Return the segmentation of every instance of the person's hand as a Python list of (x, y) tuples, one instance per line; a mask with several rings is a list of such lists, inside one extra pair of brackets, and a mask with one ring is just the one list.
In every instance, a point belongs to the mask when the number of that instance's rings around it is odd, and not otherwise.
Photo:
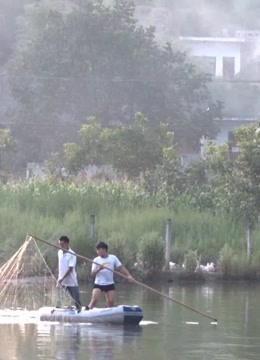
[(98, 273), (106, 268), (104, 265), (99, 265), (99, 266), (95, 273), (97, 276)]
[(127, 277), (128, 281), (133, 282), (134, 280), (134, 278), (129, 274)]
[(106, 269), (109, 264), (110, 263), (105, 263), (101, 265), (100, 266), (100, 270), (102, 270)]

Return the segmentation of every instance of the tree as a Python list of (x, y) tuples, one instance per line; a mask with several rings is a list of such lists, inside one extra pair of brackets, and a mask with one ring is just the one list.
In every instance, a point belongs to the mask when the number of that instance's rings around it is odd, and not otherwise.
[(79, 143), (64, 143), (64, 165), (70, 173), (76, 173), (83, 168), (89, 165), (105, 165), (107, 161), (108, 155), (108, 135), (111, 130), (106, 128), (103, 128), (100, 123), (98, 123), (94, 117), (89, 117), (86, 124), (82, 125), (81, 129), (79, 131), (80, 140)]
[(204, 163), (207, 170), (207, 184), (200, 191), (200, 207), (209, 208), (216, 213), (229, 214), (233, 217), (234, 221), (242, 222), (245, 226), (247, 242), (247, 253), (249, 260), (252, 252), (252, 231), (258, 221), (260, 213), (260, 137), (258, 125), (249, 125), (238, 128), (235, 135), (236, 141), (239, 152), (237, 159), (235, 160), (230, 159), (229, 146), (226, 144), (221, 146), (211, 145), (208, 148), (206, 158)]
[(135, 178), (138, 177), (148, 169), (153, 170), (162, 160), (162, 144), (160, 143), (161, 137), (161, 131), (160, 127), (153, 127), (148, 119), (144, 117), (142, 113), (137, 113), (135, 116), (135, 120), (133, 125), (122, 125), (114, 129), (110, 133), (107, 139), (109, 148), (109, 159), (113, 166), (119, 171), (126, 174), (131, 178)]
[(16, 31), (16, 24), (17, 16), (21, 13), (23, 5), (23, 0), (19, 0), (10, 2), (9, 0), (1, 0), (0, 5), (0, 67), (6, 63), (12, 51), (13, 45), (15, 41)]
[(105, 6), (103, 1), (92, 1), (64, 2), (62, 7), (59, 0), (44, 1), (26, 10), (20, 37), (13, 59), (9, 66), (12, 92), (18, 105), (13, 112), (14, 134), (19, 135), (20, 153), (24, 154), (25, 161), (40, 161), (46, 158), (50, 152), (55, 152), (60, 149), (63, 143), (77, 140), (71, 138), (85, 121), (86, 117), (95, 116), (104, 126), (125, 125), (131, 124), (135, 113), (141, 111), (156, 127), (160, 121), (169, 123), (178, 141), (186, 141), (196, 147), (201, 134), (208, 135), (214, 133), (213, 116), (206, 111), (210, 100), (206, 85), (210, 80), (208, 75), (197, 72), (196, 68), (188, 62), (186, 55), (176, 50), (169, 43), (162, 47), (156, 43), (154, 29), (139, 26), (134, 16), (135, 9), (133, 1), (116, 0), (113, 7)]
[(105, 165), (110, 164), (118, 173), (126, 175), (131, 179), (135, 179), (148, 172), (154, 172), (160, 165), (166, 172), (172, 165), (171, 174), (173, 174), (179, 163), (173, 133), (169, 131), (169, 125), (161, 124), (157, 127), (152, 126), (149, 120), (140, 113), (136, 113), (133, 125), (123, 125), (113, 128), (108, 128), (101, 125), (96, 119), (92, 117), (87, 120), (87, 123), (82, 126), (79, 132), (79, 143), (68, 143), (64, 144), (64, 153), (57, 160), (57, 154), (53, 154), (53, 159), (48, 162), (51, 169), (53, 165), (59, 163), (62, 158), (63, 160), (62, 164), (70, 173), (74, 174), (83, 169), (89, 165)]
[(15, 149), (15, 143), (13, 138), (9, 129), (0, 129), (0, 169), (3, 169), (4, 165), (4, 161), (6, 156)]
[(260, 140), (259, 125), (250, 125), (239, 128), (236, 133), (236, 138), (240, 153), (237, 161), (238, 175), (238, 185), (241, 195), (241, 201), (238, 210), (240, 214), (240, 218), (242, 218), (247, 225), (247, 249), (248, 257), (251, 257), (252, 247), (252, 236), (251, 234), (259, 218), (260, 212)]

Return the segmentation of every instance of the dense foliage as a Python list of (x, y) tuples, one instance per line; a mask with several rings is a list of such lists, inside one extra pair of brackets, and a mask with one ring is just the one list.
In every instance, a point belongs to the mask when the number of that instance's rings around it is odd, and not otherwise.
[(68, 143), (64, 144), (64, 154), (53, 153), (51, 157), (45, 164), (51, 174), (56, 174), (62, 166), (67, 170), (69, 174), (76, 174), (88, 166), (92, 165), (103, 166), (101, 165), (111, 164), (118, 174), (137, 180), (143, 174), (147, 179), (147, 173), (152, 172), (159, 168), (168, 167), (165, 171), (169, 177), (173, 175), (171, 183), (173, 183), (175, 170), (180, 167), (174, 136), (168, 124), (161, 124), (158, 126), (151, 126), (150, 121), (140, 113), (136, 113), (133, 125), (123, 125), (112, 128), (104, 127), (94, 118), (89, 118), (86, 123), (82, 126), (79, 132), (80, 141), (77, 143)]
[(185, 55), (168, 43), (161, 46), (156, 42), (154, 28), (145, 28), (138, 24), (135, 15), (135, 7), (132, 1), (116, 0), (113, 7), (106, 6), (103, 1), (67, 2), (62, 3), (58, 0), (53, 1), (42, 1), (26, 8), (19, 30), (19, 37), (8, 68), (12, 93), (16, 106), (10, 113), (14, 126), (14, 134), (19, 140), (19, 160), (32, 161), (44, 161), (47, 155), (60, 149), (63, 143), (73, 140), (71, 133), (75, 133), (89, 116), (95, 116), (101, 123), (111, 127), (119, 124), (130, 125), (136, 112), (142, 112), (154, 124), (158, 125), (161, 121), (169, 123), (179, 141), (186, 142), (192, 147), (196, 147), (202, 134), (206, 136), (214, 134), (213, 113), (207, 111), (210, 101), (207, 85), (210, 80), (209, 75), (198, 72)]

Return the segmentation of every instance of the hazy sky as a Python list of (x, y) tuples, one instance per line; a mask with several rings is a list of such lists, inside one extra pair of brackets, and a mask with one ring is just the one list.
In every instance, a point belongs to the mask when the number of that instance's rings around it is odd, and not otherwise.
[(250, 29), (248, 30), (260, 29), (260, 0), (218, 0), (214, 1), (210, 0), (163, 0), (153, 1), (135, 0), (138, 7), (137, 13), (138, 17), (146, 24), (152, 24), (157, 27), (158, 31), (164, 31), (171, 34), (178, 35), (219, 35), (224, 28), (231, 33), (238, 29)]

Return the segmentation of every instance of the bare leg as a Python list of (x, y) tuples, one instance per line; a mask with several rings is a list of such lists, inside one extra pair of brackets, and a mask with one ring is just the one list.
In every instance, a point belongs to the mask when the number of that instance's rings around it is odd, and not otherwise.
[(100, 289), (96, 288), (94, 289), (93, 289), (92, 293), (92, 297), (90, 302), (88, 306), (90, 310), (91, 309), (96, 305), (98, 300), (99, 300), (101, 293), (102, 293)]
[(115, 302), (115, 291), (113, 290), (111, 290), (105, 293), (105, 295), (108, 308), (109, 307), (114, 307), (115, 305), (114, 306)]

